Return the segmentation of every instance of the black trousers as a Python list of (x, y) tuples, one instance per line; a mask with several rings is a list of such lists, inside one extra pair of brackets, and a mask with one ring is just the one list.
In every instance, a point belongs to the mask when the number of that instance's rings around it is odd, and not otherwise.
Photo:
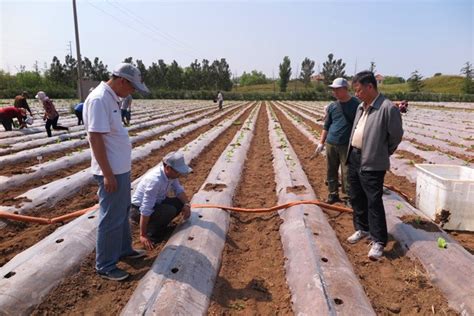
[(83, 118), (82, 111), (75, 110), (75, 114), (78, 120), (78, 125), (83, 125)]
[(360, 170), (361, 156), (360, 150), (353, 148), (349, 158), (348, 179), (351, 187), (350, 194), (351, 202), (353, 210), (353, 222), (355, 230), (369, 231), (374, 241), (381, 243), (385, 246), (387, 242), (388, 237), (385, 212), (382, 198), (383, 194), (383, 188), (384, 178), (386, 171), (364, 171)]
[(47, 119), (46, 122), (45, 126), (47, 133), (48, 137), (50, 137), (52, 136), (51, 127), (52, 126), (54, 130), (68, 130), (68, 128), (66, 127), (61, 126), (57, 125), (59, 117), (58, 115), (56, 118), (52, 119)]
[(6, 132), (7, 131), (12, 131), (13, 124), (13, 120), (11, 119), (0, 119), (1, 122)]
[[(177, 197), (171, 198), (168, 197), (159, 204), (154, 205), (154, 211), (150, 217), (147, 229), (147, 235), (150, 237), (156, 237), (163, 233), (168, 225), (174, 218), (180, 214), (184, 205)], [(140, 213), (138, 207), (132, 204), (130, 211), (130, 216), (132, 221), (139, 224), (140, 217)]]

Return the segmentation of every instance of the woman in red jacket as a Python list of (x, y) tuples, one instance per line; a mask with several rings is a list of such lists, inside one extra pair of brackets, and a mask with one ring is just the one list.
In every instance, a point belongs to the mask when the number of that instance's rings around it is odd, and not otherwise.
[(26, 115), (26, 110), (23, 108), (17, 108), (13, 106), (9, 106), (9, 107), (0, 108), (0, 121), (5, 129), (5, 131), (12, 131), (13, 123), (13, 118), (17, 118), (19, 122), (20, 126), (20, 130), (21, 129), (27, 126), (25, 121)]

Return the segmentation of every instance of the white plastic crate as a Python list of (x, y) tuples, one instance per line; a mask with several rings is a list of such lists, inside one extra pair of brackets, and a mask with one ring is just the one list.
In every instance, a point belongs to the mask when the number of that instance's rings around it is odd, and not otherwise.
[(416, 200), (416, 207), (432, 219), (443, 224), (443, 228), (450, 230), (461, 230), (474, 231), (474, 169), (464, 166), (425, 164), (414, 165), (417, 169)]

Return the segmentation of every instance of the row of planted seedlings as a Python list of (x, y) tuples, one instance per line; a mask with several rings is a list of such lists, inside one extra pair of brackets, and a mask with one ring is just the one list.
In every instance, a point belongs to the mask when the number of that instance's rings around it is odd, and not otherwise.
[[(230, 222), (222, 257), (222, 261), (211, 297), (211, 301), (207, 313), (209, 315), (222, 315), (235, 313), (239, 311), (243, 313), (252, 313), (261, 315), (278, 314), (288, 315), (292, 313), (291, 304), (291, 295), (286, 281), (284, 265), (285, 257), (282, 247), (279, 229), (282, 221), (277, 212), (267, 213), (231, 212)], [(234, 207), (255, 208), (268, 208), (277, 205), (275, 178), (274, 169), (272, 165), (273, 157), (268, 134), (268, 120), (266, 106), (262, 106), (256, 120), (255, 130), (241, 175), (240, 182), (235, 191), (232, 203)]]
[[(469, 165), (474, 159), (474, 153), (472, 150), (474, 142), (468, 130), (468, 125), (461, 117), (455, 122), (443, 122), (436, 118), (439, 116), (443, 117), (449, 112), (442, 109), (436, 110), (431, 110), (426, 119), (422, 119), (418, 118), (418, 109), (415, 108), (403, 116), (404, 127), (405, 131), (404, 137), (405, 143), (410, 143), (404, 146), (410, 145), (417, 148), (420, 151), (441, 151), (445, 159), (447, 158), (449, 163), (463, 160), (465, 165)], [(316, 105), (298, 103), (300, 108), (311, 113), (323, 116), (324, 112), (320, 103)], [(474, 115), (469, 112), (465, 112), (462, 116), (473, 117)], [(410, 126), (415, 122), (419, 124), (416, 128)], [(429, 127), (433, 124), (433, 128)]]
[[(11, 169), (12, 176), (0, 177), (0, 188), (5, 190), (10, 189), (32, 180), (40, 180), (44, 184), (44, 177), (49, 177), (49, 180), (53, 180), (52, 174), (68, 167), (68, 173), (62, 173), (61, 176), (72, 174), (74, 170), (84, 168), (81, 164), (90, 160), (90, 150), (86, 139), (84, 139), (85, 144), (78, 147), (72, 147), (66, 144), (70, 151), (60, 152), (64, 155), (56, 159), (47, 157), (52, 153), (57, 152), (57, 148), (52, 147), (26, 151), (22, 152), (22, 158), (26, 160), (22, 165), (18, 163), (14, 166), (8, 165), (3, 168), (7, 169)], [(138, 130), (132, 127), (129, 129), (133, 146), (138, 146), (146, 142), (153, 140), (161, 134), (182, 126), (193, 124), (196, 120), (216, 113), (211, 109), (197, 109), (174, 115), (170, 115), (142, 123)], [(39, 158), (43, 162), (29, 166), (29, 162), (35, 157)], [(20, 168), (24, 168), (22, 173)], [(19, 156), (15, 155), (18, 160)]]
[[(384, 203), (390, 240), (385, 252), (385, 259), (375, 263), (369, 261), (365, 257), (367, 250), (363, 244), (352, 246), (344, 245), (345, 239), (353, 232), (351, 214), (344, 214), (336, 216), (331, 221), (334, 228), (365, 288), (377, 313), (396, 312), (408, 312), (427, 310), (443, 311), (447, 313), (472, 313), (473, 305), (469, 298), (474, 294), (474, 287), (467, 282), (462, 281), (474, 272), (473, 256), (460, 245), (449, 235), (435, 225), (429, 225), (430, 221), (418, 210), (414, 208), (397, 194), (392, 192), (388, 195), (384, 195)], [(293, 134), (290, 141), (298, 143), (298, 156), (303, 157), (303, 166), (312, 183), (320, 192), (327, 191), (323, 183), (325, 176), (314, 176), (314, 163), (325, 164), (322, 158), (316, 161), (308, 159), (312, 151), (305, 148), (318, 141), (310, 135), (301, 133), (298, 121), (294, 119), (280, 106), (276, 106), (276, 110), (281, 121), (285, 121), (284, 126), (284, 132)], [(449, 248), (441, 249), (436, 245), (440, 236), (449, 243)], [(386, 290), (391, 284), (394, 295), (390, 296)], [(406, 268), (414, 266), (414, 272), (407, 273)], [(413, 293), (413, 296), (403, 297), (403, 293)], [(392, 273), (388, 277), (384, 275), (388, 270)], [(315, 169), (320, 172), (326, 169), (324, 168)], [(410, 280), (409, 277), (416, 277), (416, 280)], [(386, 299), (380, 294), (385, 292)], [(400, 292), (400, 286), (405, 288)]]
[[(315, 311), (325, 315), (340, 313), (345, 314), (351, 314), (370, 315), (375, 314), (335, 234), (321, 209), (315, 205), (299, 205), (280, 211), (280, 215), (284, 221), (280, 229), (283, 246), (287, 260), (285, 265), (288, 284), (292, 293), (292, 301), (295, 314), (311, 314)], [(278, 200), (279, 204), (297, 200), (315, 200), (317, 197), (310, 185), (306, 175), (303, 170), (297, 156), (284, 132), (274, 111), (271, 107), (269, 113), (269, 134), (274, 158), (273, 163), (275, 171)]]
[[(5, 311), (13, 310), (27, 313), (41, 302), (44, 298), (65, 276), (74, 271), (85, 257), (93, 251), (95, 245), (96, 209), (62, 227), (49, 236), (17, 256), (0, 269), (0, 275), (4, 276), (0, 283), (0, 307)], [(132, 170), (133, 186), (137, 184), (139, 176), (144, 172), (160, 162), (165, 153), (170, 150), (175, 150), (181, 147), (189, 154), (188, 158), (197, 156), (209, 144), (230, 127), (237, 118), (248, 115), (250, 104), (222, 120), (218, 119), (209, 119), (198, 122), (201, 128), (187, 127), (196, 131), (182, 137), (183, 131), (178, 131), (168, 135), (167, 139), (156, 141), (155, 149), (150, 158), (139, 160), (148, 167), (143, 172), (137, 171), (136, 165)], [(32, 275), (42, 282), (31, 284)], [(92, 191), (88, 199), (94, 200), (95, 196)], [(148, 144), (141, 149), (146, 152)], [(133, 154), (135, 160), (138, 154)], [(42, 263), (48, 262), (47, 267)], [(28, 260), (35, 257), (35, 260)]]
[[(117, 286), (96, 277), (92, 268), (93, 264), (93, 256), (89, 256), (82, 265), (80, 272), (67, 279), (47, 297), (46, 301), (34, 311), (40, 314), (46, 311), (52, 311), (56, 312), (64, 310), (80, 313), (119, 313), (128, 300), (144, 274), (149, 270), (154, 258), (147, 258), (145, 263), (139, 265), (138, 269), (132, 265), (126, 269), (133, 273), (130, 281)], [(164, 149), (158, 153), (160, 158), (169, 150), (182, 149), (186, 156), (194, 156), (198, 150), (202, 152), (190, 162), (194, 170), (192, 176), (185, 178), (182, 182), (189, 194), (192, 195), (197, 192), (204, 181), (212, 166), (208, 161), (215, 161), (240, 127), (241, 123), (249, 114), (250, 110), (246, 110), (242, 115), (233, 117), (231, 121), (220, 124), (207, 132), (194, 135), (198, 136), (195, 140), (186, 144), (188, 140), (174, 143), (172, 147)], [(158, 249), (154, 250), (150, 255), (154, 257), (160, 253), (163, 248), (164, 241)], [(71, 302), (64, 298), (64, 292), (69, 294), (65, 296), (74, 296), (71, 309)], [(108, 290), (113, 291), (113, 301), (107, 300)], [(93, 304), (97, 299), (101, 304)], [(208, 142), (213, 139), (212, 143)]]
[[(139, 314), (162, 314), (171, 315), (180, 314), (193, 315), (204, 314), (208, 307), (215, 280), (220, 266), (222, 252), (225, 242), (229, 224), (229, 213), (216, 208), (194, 208), (191, 218), (177, 228), (160, 253), (149, 271), (142, 279), (122, 312), (123, 315)], [(255, 126), (256, 118), (260, 106), (256, 106), (243, 123), (228, 145), (213, 164), (207, 177), (197, 193), (192, 196), (191, 204), (221, 205), (231, 206), (234, 193), (240, 177)], [(187, 158), (189, 148), (183, 148)]]
[[(3, 154), (8, 154), (23, 151), (9, 158), (5, 157), (0, 157), (0, 164), (3, 165), (15, 159), (15, 161), (21, 161), (29, 157), (31, 152), (25, 149), (37, 147), (42, 147), (41, 151), (46, 153), (59, 150), (56, 148), (67, 149), (84, 145), (86, 133), (83, 125), (71, 127), (68, 133), (63, 131), (58, 136), (48, 137), (43, 133), (32, 135), (28, 135), (20, 137), (14, 137), (9, 140), (2, 140), (2, 144), (9, 146), (2, 149)], [(172, 108), (164, 110), (160, 108), (155, 109), (137, 117), (132, 120), (132, 125), (126, 128), (131, 132), (134, 131), (140, 131), (160, 123), (164, 118), (182, 113), (190, 112), (199, 113), (199, 110), (211, 109), (213, 108), (208, 106), (195, 108), (193, 105), (185, 108), (177, 110)], [(81, 139), (79, 141), (63, 143), (58, 147), (59, 143), (77, 138)], [(41, 139), (31, 139), (33, 136)], [(49, 143), (53, 145), (48, 146)]]
[[(200, 107), (209, 105), (209, 101), (204, 101), (192, 100), (188, 101), (180, 100), (159, 100), (158, 105), (156, 100), (140, 100), (133, 104), (132, 115), (132, 122), (137, 117), (142, 116), (148, 112), (153, 112), (162, 108), (163, 110), (170, 109), (179, 109), (190, 106), (193, 107)], [(26, 129), (20, 130), (15, 130), (8, 132), (0, 133), (0, 144), (13, 138), (24, 139), (28, 140), (41, 138), (45, 131), (42, 116), (44, 112), (42, 106), (35, 102), (34, 104), (30, 105), (33, 113), (34, 121), (33, 125)], [(60, 115), (59, 124), (70, 127), (71, 131), (76, 131), (80, 128), (76, 126), (77, 120), (75, 115), (71, 113), (71, 104), (61, 104), (59, 107), (56, 103), (56, 107)], [(55, 135), (65, 134), (65, 131), (54, 131)]]
[[(407, 152), (400, 149), (396, 152), (401, 155), (402, 150), (403, 152), (403, 157), (408, 156), (405, 158), (398, 158), (401, 156), (394, 155), (390, 158), (392, 164), (391, 171), (398, 179), (396, 180), (404, 181), (405, 177), (414, 183), (416, 178), (416, 172), (413, 161), (420, 163), (425, 162), (422, 158), (416, 155), (411, 154)], [(294, 120), (296, 120), (301, 123), (304, 119), (309, 124), (313, 124), (314, 130), (318, 130), (318, 134), (322, 129), (322, 122), (318, 123), (316, 114), (312, 114), (304, 111), (297, 106), (277, 102), (285, 111)], [(301, 128), (302, 133), (308, 133), (305, 128)], [(319, 134), (317, 136), (316, 143), (319, 143)], [(414, 190), (414, 185), (411, 185), (411, 189)], [(414, 196), (413, 191), (409, 196)], [(411, 158), (410, 161), (406, 158)]]
[[(20, 212), (30, 215), (51, 217), (62, 215), (70, 211), (90, 207), (92, 204), (82, 197), (95, 194), (96, 186), (90, 174), (89, 167), (69, 176), (32, 189), (22, 194), (17, 200), (22, 202), (16, 207), (2, 207), (2, 209), (13, 212)], [(132, 148), (132, 161), (136, 170), (143, 172), (149, 168), (148, 159), (144, 158), (151, 156), (162, 147), (173, 142), (193, 135), (199, 131), (203, 133), (219, 122), (225, 117), (237, 111), (240, 113), (245, 110), (238, 106), (233, 106), (217, 114), (187, 125), (173, 129), (151, 141), (140, 146)], [(58, 225), (44, 226), (37, 224), (19, 224), (15, 222), (8, 222), (7, 226), (3, 221), (2, 229), (4, 233), (0, 239), (0, 252), (3, 256), (2, 261), (6, 262), (20, 251), (28, 247), (38, 240), (49, 234)], [(78, 204), (64, 202), (71, 198), (79, 198)]]
[[(422, 163), (453, 164), (461, 166), (466, 165), (466, 161), (444, 154), (438, 151), (423, 151), (415, 147), (410, 143), (406, 141), (402, 141), (394, 155), (390, 156), (391, 165), (390, 172), (386, 173), (385, 182), (390, 188), (394, 188), (405, 196), (414, 207), (416, 200), (416, 185), (417, 171), (415, 167), (415, 163)], [(473, 236), (471, 232), (458, 231), (450, 233), (456, 240), (462, 244), (465, 249), (472, 253), (473, 249)], [(313, 122), (317, 119), (316, 114), (312, 115), (308, 112), (304, 112), (304, 110), (300, 110), (298, 106), (292, 105), (286, 105), (285, 109), (291, 113), (293, 111), (295, 116), (300, 120), (305, 120), (317, 128), (320, 128)], [(441, 224), (443, 224), (443, 219), (440, 219)]]

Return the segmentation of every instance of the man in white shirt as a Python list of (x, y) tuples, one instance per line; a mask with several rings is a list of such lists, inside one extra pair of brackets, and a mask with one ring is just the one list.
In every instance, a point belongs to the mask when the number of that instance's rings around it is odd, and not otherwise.
[[(184, 219), (188, 219), (191, 213), (191, 208), (189, 200), (185, 192), (178, 179), (180, 175), (189, 174), (192, 170), (185, 162), (182, 152), (170, 152), (164, 157), (162, 162), (155, 168), (149, 171), (140, 181), (132, 198), (131, 215), (132, 221), (140, 223), (140, 240), (147, 250), (153, 249), (153, 242), (157, 237), (175, 217), (182, 213)], [(173, 190), (176, 197), (172, 198), (167, 196), (169, 189)]]
[(131, 186), (130, 180), (131, 160), (131, 144), (127, 130), (122, 126), (119, 97), (125, 97), (137, 90), (142, 93), (149, 93), (148, 88), (142, 83), (140, 71), (131, 64), (121, 63), (115, 67), (111, 78), (106, 82), (102, 82), (92, 91), (84, 102), (83, 113), (84, 127), (88, 134), (91, 151), (91, 171), (99, 185), (98, 191), (100, 210), (96, 249), (96, 271), (101, 277), (112, 280), (122, 280), (130, 276), (127, 272), (117, 268), (116, 264), (122, 257), (137, 258), (145, 256), (145, 251), (133, 250), (129, 221), (130, 198)]

